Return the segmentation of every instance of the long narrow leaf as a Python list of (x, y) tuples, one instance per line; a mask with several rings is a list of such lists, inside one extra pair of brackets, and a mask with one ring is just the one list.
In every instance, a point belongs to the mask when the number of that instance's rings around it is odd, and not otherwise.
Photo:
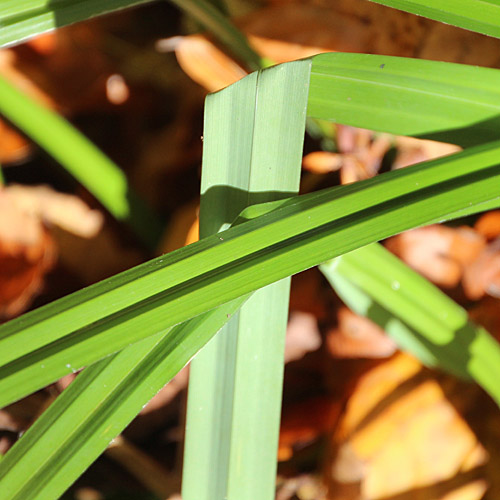
[(397, 57), (337, 53), (333, 54), (321, 54), (313, 58), (308, 109), (308, 116), (360, 127), (402, 135), (419, 136), (469, 146), (500, 139), (500, 71), (481, 67)]
[(162, 312), (164, 320), (158, 327), (164, 329), (263, 286), (357, 248), (407, 229), (439, 219), (443, 220), (467, 204), (471, 206), (487, 201), (498, 200), (500, 142), (469, 149), (456, 155), (385, 174), (359, 183), (299, 197), (286, 203), (272, 212), (140, 266), (27, 314), (0, 327), (0, 377), (38, 364), (40, 373), (44, 371), (42, 360), (47, 358), (66, 373), (118, 350), (151, 334), (151, 329), (142, 330), (141, 325), (152, 311)]
[(152, 248), (158, 240), (161, 227), (159, 220), (144, 204), (129, 186), (124, 172), (68, 122), (54, 112), (40, 105), (19, 91), (0, 76), (0, 113), (23, 131), (55, 158), (64, 168), (88, 189), (116, 219), (128, 222), (139, 236)]
[[(121, 371), (112, 371), (118, 392), (107, 390), (108, 383), (113, 390), (113, 381), (107, 374), (97, 380), (102, 370), (108, 370), (108, 363), (105, 361), (89, 371), (88, 378), (84, 375), (77, 378), (77, 382), (81, 379), (82, 386), (75, 384), (74, 392), (68, 392), (69, 396), (63, 397), (58, 405), (54, 405), (53, 413), (47, 413), (50, 417), (46, 417), (33, 427), (31, 432), (25, 435), (26, 441), (21, 441), (17, 448), (13, 447), (11, 458), (7, 456), (0, 464), (0, 473), (5, 475), (1, 485), (8, 498), (54, 498), (54, 494), (60, 492), (81, 472), (81, 468), (96, 456), (113, 434), (119, 432), (126, 422), (120, 419), (121, 424), (114, 428), (111, 422), (117, 422), (116, 415), (119, 411), (118, 401), (127, 398), (128, 391), (135, 391), (137, 384), (133, 384), (131, 380), (140, 380), (141, 375), (151, 372), (154, 365), (147, 364), (134, 371), (134, 361), (139, 354), (135, 351), (145, 346), (147, 351), (157, 339), (148, 339), (138, 346), (136, 344), (119, 355)], [(384, 224), (387, 220), (383, 213), (395, 207), (390, 205), (380, 214), (374, 213), (375, 219), (383, 218), (372, 228), (372, 219), (368, 213), (363, 217), (360, 212), (362, 223), (354, 225), (342, 220), (332, 226), (326, 222), (327, 229), (326, 233), (321, 230), (324, 225), (303, 241), (295, 241), (292, 248), (285, 254), (288, 258), (286, 264), (282, 263), (289, 270), (289, 260), (295, 261), (297, 250), (300, 255), (312, 254), (314, 259), (323, 259), (325, 250), (318, 242), (327, 243), (329, 247), (325, 254), (343, 253), (349, 246), (354, 247), (364, 244), (364, 237), (359, 238), (360, 228), (369, 235), (374, 231), (380, 232), (380, 221)], [(412, 204), (412, 197), (404, 196), (401, 209), (391, 211), (399, 223), (411, 213), (411, 209), (416, 209), (418, 214), (435, 213), (433, 205), (436, 201), (441, 208), (446, 205), (439, 203), (444, 201), (455, 209), (457, 205), (456, 201), (457, 195), (464, 194), (464, 186), (459, 184), (458, 189), (447, 192), (444, 197), (435, 193), (431, 196)], [(84, 398), (90, 398), (85, 407), (98, 407), (101, 411), (90, 416), (81, 412), (81, 405), (71, 406), (73, 399), (88, 382), (90, 387), (84, 394)], [(61, 447), (51, 455), (47, 455), (46, 439), (58, 437), (49, 433), (49, 429), (57, 429), (61, 434)], [(32, 485), (35, 496), (29, 497), (30, 491), (25, 488), (26, 477), (31, 477), (34, 471), (34, 480), (44, 484), (44, 490), (37, 490), (37, 482)], [(264, 267), (254, 267), (258, 275), (263, 272), (269, 272), (279, 262), (266, 259), (260, 262)], [(80, 446), (90, 454), (86, 461), (70, 460)], [(169, 345), (184, 346), (184, 337), (165, 335), (165, 342), (173, 342)], [(254, 222), (273, 216), (291, 207), (297, 209), (297, 205), (285, 203), (283, 207), (261, 217)], [(134, 398), (129, 409), (126, 413), (128, 419), (137, 410), (139, 398)], [(191, 348), (195, 350), (201, 347), (208, 337), (201, 340), (195, 337)], [(474, 188), (487, 188), (488, 183), (483, 181), (476, 182), (469, 176)], [(74, 423), (79, 421), (78, 416), (83, 419), (82, 423), (84, 431), (80, 432), (80, 428), (73, 434)], [(469, 352), (474, 353), (478, 347), (476, 339), (470, 339)], [(497, 175), (492, 181), (496, 183), (500, 180), (500, 168), (495, 168), (491, 173)], [(239, 228), (235, 228), (219, 234), (216, 238), (226, 237)], [(230, 269), (230, 276), (238, 275), (238, 265)], [(131, 372), (131, 378), (123, 380), (123, 369)], [(68, 422), (61, 427), (51, 425), (55, 422)], [(92, 445), (91, 451), (84, 447), (84, 443), (88, 441)], [(103, 388), (96, 393), (93, 381)], [(253, 224), (251, 220), (238, 227), (241, 228)], [(316, 218), (312, 209), (307, 217)], [(23, 446), (33, 450), (33, 454), (24, 450)], [(340, 197), (342, 202), (348, 202), (348, 197)], [(26, 454), (30, 460), (21, 459)], [(331, 239), (333, 230), (336, 237)], [(102, 402), (102, 407), (98, 402), (100, 397)], [(389, 232), (393, 224), (389, 223)], [(222, 317), (227, 319), (224, 311)], [(152, 386), (157, 388), (159, 382)], [(301, 243), (305, 243), (304, 248)], [(152, 394), (148, 392), (148, 397)]]
[[(221, 498), (235, 499), (274, 498), (275, 472), (281, 402), (284, 341), (288, 308), (289, 278), (256, 292), (227, 326), (193, 361), (190, 380), (183, 479), (183, 498), (199, 500)], [(244, 206), (260, 201), (286, 197), (298, 190), (310, 66), (310, 59), (272, 68), (240, 82), (231, 88), (210, 96), (207, 100), (204, 136), (207, 145), (204, 151), (200, 223), (201, 235), (213, 234), (226, 220), (234, 220)], [(215, 195), (209, 192), (215, 185), (220, 191)], [(294, 95), (294, 101), (290, 104), (287, 95)]]
[(427, 0), (371, 0), (371, 1), (401, 10), (409, 12), (474, 31), (499, 38), (500, 36), (500, 3), (496, 0), (437, 0), (430, 2)]
[(401, 347), (413, 353), (428, 365), (438, 366), (464, 378), (475, 379), (495, 400), (500, 406), (500, 389), (498, 383), (500, 376), (500, 345), (483, 329), (468, 321), (467, 312), (437, 288), (413, 271), (380, 245), (369, 245), (324, 264), (320, 268), (347, 304), (356, 312), (369, 317), (387, 331)]
[[(0, 5), (0, 47), (16, 44), (39, 34), (100, 15), (136, 5), (147, 3), (153, 0), (18, 0), (3, 0)], [(174, 4), (191, 15), (225, 44), (232, 53), (255, 70), (261, 66), (261, 58), (250, 46), (246, 38), (218, 8), (206, 0), (169, 0)]]
[(169, 0), (181, 9), (191, 15), (201, 24), (206, 28), (216, 37), (238, 58), (249, 66), (253, 70), (257, 70), (263, 65), (260, 57), (250, 46), (244, 34), (237, 28), (233, 24), (219, 9), (207, 0)]
[(168, 333), (159, 333), (123, 350), (119, 353), (84, 370), (4, 457), (0, 464), (0, 488), (2, 500), (52, 500), (59, 497), (96, 458), (103, 452), (113, 438), (123, 430), (151, 398), (166, 384), (239, 308), (246, 298), (240, 298), (231, 303), (193, 319), (173, 329)]
[(42, 33), (99, 15), (146, 2), (151, 0), (16, 0), (3, 0), (0, 4), (0, 47), (13, 44)]

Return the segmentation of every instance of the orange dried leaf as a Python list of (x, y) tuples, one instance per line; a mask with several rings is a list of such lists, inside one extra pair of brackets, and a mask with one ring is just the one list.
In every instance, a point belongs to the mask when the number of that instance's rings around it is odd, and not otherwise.
[(310, 313), (315, 316), (318, 320), (322, 320), (326, 319), (328, 312), (325, 296), (322, 292), (322, 277), (317, 269), (312, 269), (293, 276), (291, 285), (290, 304), (290, 310)]
[[(315, 54), (332, 51), (368, 53), (422, 58), (495, 67), (499, 64), (500, 41), (396, 10), (362, 0), (338, 0), (329, 4), (321, 5), (294, 1), (271, 4), (235, 21), (249, 39), (251, 44), (260, 55), (278, 63), (308, 57)], [(204, 37), (183, 37), (175, 48), (179, 63), (193, 79), (211, 91), (220, 89), (242, 77), (243, 70)]]
[(466, 296), (473, 300), (479, 299), (485, 294), (489, 294), (500, 298), (500, 239), (497, 239), (486, 247), (473, 262), (468, 265), (465, 270), (462, 283)]
[[(486, 484), (485, 479), (472, 476), (463, 488), (464, 482), (453, 483), (454, 478), (487, 463), (488, 454), (474, 433), (453, 404), (449, 402), (441, 385), (427, 371), (423, 371), (419, 362), (403, 353), (372, 369), (362, 377), (349, 401), (337, 434), (337, 445), (341, 451), (347, 447), (349, 454), (339, 453), (333, 465), (334, 479), (339, 482), (359, 482), (359, 495), (351, 498), (375, 500), (401, 495), (410, 498), (456, 499), (479, 500), (485, 492)], [(347, 460), (351, 463), (363, 464), (356, 475), (340, 474), (346, 468), (341, 462)], [(332, 500), (341, 499), (333, 493)], [(451, 385), (457, 383), (450, 378)], [(448, 481), (448, 487), (442, 487)]]
[(198, 219), (199, 211), (199, 203), (196, 201), (185, 205), (175, 212), (159, 246), (159, 253), (166, 253), (175, 250), (198, 240), (199, 236), (199, 223)]
[(309, 352), (317, 350), (320, 346), (322, 342), (317, 323), (316, 317), (312, 314), (298, 311), (291, 312), (287, 327), (285, 346), (285, 362), (295, 361), (300, 359)]
[(489, 297), (485, 297), (478, 305), (469, 311), (470, 319), (481, 325), (500, 341), (500, 300)]
[(0, 165), (19, 162), (25, 159), (31, 151), (31, 144), (22, 136), (0, 119)]
[(338, 315), (338, 327), (329, 331), (327, 335), (327, 344), (329, 351), (334, 357), (347, 358), (382, 358), (391, 356), (397, 349), (396, 345), (385, 333), (380, 327), (368, 319), (357, 315), (345, 307), (339, 310)]
[(485, 239), (469, 228), (451, 228), (444, 226), (434, 225), (405, 232), (386, 241), (386, 247), (404, 261), (411, 267), (432, 281), (444, 287), (453, 287), (457, 285), (462, 277), (464, 266), (475, 260), (485, 246)]
[(43, 282), (44, 275), (53, 267), (55, 260), (55, 248), (51, 237), (37, 216), (24, 211), (17, 206), (10, 194), (8, 188), (2, 188), (0, 192), (0, 317), (9, 318), (19, 313), (27, 308), (34, 296), (40, 292)]
[(90, 208), (76, 196), (57, 192), (48, 186), (32, 186), (10, 185), (8, 189), (10, 198), (17, 207), (24, 212), (34, 215), (49, 225), (56, 225), (67, 231), (84, 238), (93, 237), (102, 229), (104, 218), (101, 212)]
[(491, 211), (481, 216), (475, 224), (474, 228), (479, 234), (483, 235), (486, 239), (490, 240), (500, 236), (500, 210), (494, 210), (496, 211)]
[(28, 41), (27, 45), (37, 52), (42, 55), (49, 55), (53, 53), (56, 49), (58, 45), (58, 38), (55, 32), (48, 32), (40, 35)]
[(342, 166), (343, 160), (342, 155), (335, 153), (320, 151), (310, 153), (303, 158), (302, 165), (304, 169), (317, 174), (322, 174), (338, 170)]
[(452, 144), (401, 136), (396, 137), (397, 156), (393, 164), (393, 168), (397, 169), (421, 162), (441, 157), (458, 152), (463, 148)]
[(192, 79), (211, 92), (219, 90), (229, 85), (246, 76), (247, 72), (226, 55), (209, 40), (205, 37), (201, 35), (191, 35), (183, 37), (176, 37), (174, 46), (176, 56), (180, 66)]

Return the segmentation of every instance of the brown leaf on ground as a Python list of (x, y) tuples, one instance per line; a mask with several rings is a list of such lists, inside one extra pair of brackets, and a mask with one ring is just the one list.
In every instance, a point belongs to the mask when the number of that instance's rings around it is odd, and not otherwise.
[(391, 136), (386, 134), (376, 134), (371, 131), (337, 124), (337, 142), (339, 153), (324, 152), (318, 151), (306, 155), (303, 160), (303, 168), (317, 174), (340, 170), (342, 185), (373, 177), (379, 170), (383, 157), (390, 147), (393, 140)]
[(393, 169), (401, 168), (421, 162), (430, 160), (458, 152), (463, 148), (452, 144), (420, 139), (410, 137), (398, 136), (396, 140), (397, 155), (392, 166)]
[[(143, 262), (145, 257), (137, 250), (121, 242), (114, 230), (110, 226), (105, 226), (93, 238), (82, 237), (68, 231), (55, 227), (51, 231), (58, 247), (60, 264), (75, 276), (79, 278), (83, 285), (89, 285), (130, 268)], [(92, 259), (87, 258), (92, 255)]]
[[(46, 234), (50, 241), (56, 243), (59, 262), (75, 275), (80, 277), (83, 284), (90, 284), (141, 263), (143, 259), (138, 251), (122, 247), (112, 229), (104, 226), (104, 215), (98, 210), (89, 208), (83, 201), (76, 196), (57, 192), (46, 186), (27, 186), (13, 185), (4, 189), (12, 206), (37, 228)], [(29, 226), (20, 226), (22, 234), (30, 234)], [(88, 259), (88, 255), (92, 255), (93, 259)]]
[(180, 370), (175, 377), (170, 380), (146, 405), (141, 411), (141, 415), (143, 415), (154, 411), (170, 403), (180, 391), (187, 387), (189, 368), (186, 366)]
[(463, 288), (466, 295), (469, 299), (477, 300), (487, 294), (500, 298), (500, 238), (497, 238), (481, 251), (475, 260), (466, 265), (462, 281)]
[(202, 35), (189, 35), (191, 36), (177, 37), (173, 39), (161, 40), (157, 45), (160, 50), (174, 50), (180, 66), (193, 80), (211, 92), (219, 90), (236, 81), (246, 76), (247, 72), (217, 47), (206, 37)]
[(322, 174), (338, 170), (342, 167), (344, 159), (343, 160), (343, 155), (324, 151), (318, 151), (307, 154), (303, 159), (302, 165), (304, 169), (317, 174)]
[(295, 361), (300, 359), (309, 352), (317, 350), (320, 346), (322, 342), (321, 336), (318, 327), (316, 318), (313, 314), (297, 311), (292, 311), (289, 318), (286, 335), (285, 344), (285, 362)]
[(26, 42), (26, 45), (35, 51), (42, 55), (49, 55), (53, 53), (56, 49), (58, 45), (58, 37), (56, 32), (50, 32), (39, 35), (32, 39)]
[(0, 410), (0, 455), (4, 455), (14, 443), (20, 435), (20, 433), (25, 431), (32, 423), (35, 417), (46, 407), (47, 397), (41, 390)]
[(58, 192), (47, 186), (30, 186), (12, 185), (7, 188), (10, 198), (18, 209), (37, 217), (49, 226), (56, 225), (67, 231), (84, 238), (92, 238), (101, 230), (104, 220), (102, 213), (97, 210), (91, 209), (81, 200), (75, 196)]
[[(450, 378), (442, 385), (411, 356), (400, 354), (372, 369), (362, 377), (349, 401), (335, 438), (337, 453), (331, 467), (332, 482), (330, 500), (343, 498), (337, 494), (336, 484), (356, 484), (359, 492), (349, 498), (367, 500), (432, 498), (438, 500), (480, 500), (488, 485), (482, 467), (488, 461), (488, 454), (455, 405), (448, 400), (447, 393), (451, 387), (457, 392), (457, 382)], [(467, 406), (473, 399), (466, 395), (460, 400)]]
[(480, 234), (484, 236), (487, 240), (491, 240), (499, 236), (500, 236), (500, 210), (495, 210), (486, 213), (481, 216), (474, 225), (474, 229)]
[(12, 128), (4, 121), (0, 119), (0, 164), (4, 165), (19, 162), (25, 159), (29, 154), (31, 150), (31, 147), (29, 142)]
[[(115, 72), (108, 54), (102, 50), (104, 43), (102, 30), (92, 28), (92, 24), (97, 27), (102, 20), (98, 19), (59, 30), (51, 34), (51, 38), (43, 38), (28, 45), (13, 49), (17, 56), (11, 67), (9, 79), (14, 83), (34, 97), (33, 92), (45, 97), (45, 104), (67, 114), (72, 114), (78, 111), (101, 108), (107, 104), (106, 91), (106, 79)], [(20, 87), (18, 75), (22, 75), (25, 87)], [(32, 50), (31, 54), (26, 53), (28, 46)]]
[(445, 226), (433, 225), (403, 233), (387, 240), (386, 247), (415, 270), (435, 283), (445, 287), (453, 287), (458, 284), (464, 271), (464, 267), (470, 264), (478, 257), (485, 246), (485, 239), (470, 228), (465, 227), (457, 228), (450, 228)]
[(282, 41), (292, 45), (317, 48), (322, 51), (357, 52), (422, 58), (488, 66), (497, 66), (500, 61), (500, 42), (494, 39), (362, 0), (340, 0), (322, 5), (294, 0), (289, 2), (277, 3), (258, 10), (237, 22), (247, 34), (259, 37)]
[(343, 307), (338, 312), (338, 327), (330, 330), (327, 335), (327, 343), (328, 349), (332, 356), (342, 358), (381, 358), (388, 357), (394, 354), (397, 349), (397, 347), (393, 340), (389, 338), (381, 328), (369, 319), (359, 316), (347, 308)]
[(26, 309), (34, 297), (41, 291), (44, 276), (54, 266), (56, 255), (55, 246), (49, 233), (37, 215), (24, 210), (18, 206), (9, 188), (1, 188), (0, 193), (0, 317), (5, 318), (13, 317)]

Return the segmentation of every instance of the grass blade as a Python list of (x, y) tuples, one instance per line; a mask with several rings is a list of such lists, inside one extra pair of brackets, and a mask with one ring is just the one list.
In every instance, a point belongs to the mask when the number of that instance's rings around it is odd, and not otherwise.
[(122, 170), (70, 124), (56, 113), (40, 105), (19, 91), (0, 76), (0, 113), (42, 147), (93, 194), (111, 214), (119, 220), (129, 223), (135, 232), (150, 248), (154, 248), (160, 234), (161, 224), (157, 218), (131, 189)]
[[(288, 309), (289, 282), (288, 278), (256, 292), (227, 326), (193, 361), (189, 393), (183, 485), (183, 498), (196, 500), (225, 498), (232, 499), (274, 498), (275, 472), (281, 401), (284, 342)], [(208, 98), (204, 136), (207, 140), (204, 156), (202, 186), (201, 235), (213, 233), (230, 220), (234, 220), (244, 206), (260, 201), (283, 198), (298, 190), (310, 66), (310, 61), (306, 60), (266, 70)], [(286, 95), (295, 95), (294, 103), (289, 103)], [(237, 107), (237, 102), (247, 103), (251, 106)], [(209, 194), (214, 185), (220, 190)]]
[(105, 449), (112, 439), (122, 431), (145, 405), (190, 359), (206, 341), (216, 333), (232, 314), (236, 312), (246, 298), (240, 298), (222, 307), (193, 319), (171, 330), (168, 334), (160, 333), (146, 339), (84, 370), (42, 415), (5, 456), (0, 463), (0, 485), (3, 500), (51, 500), (59, 497), (73, 482)]
[(0, 47), (15, 44), (42, 33), (99, 15), (146, 2), (150, 0), (15, 0), (2, 0), (0, 7)]
[(468, 321), (467, 312), (428, 281), (410, 269), (381, 245), (369, 245), (324, 264), (320, 268), (335, 289), (352, 310), (368, 317), (384, 328), (400, 347), (411, 352), (428, 365), (440, 367), (458, 376), (476, 380), (500, 406), (500, 390), (498, 383), (500, 376), (500, 346), (486, 330)]
[[(298, 197), (282, 203), (280, 207), (271, 212), (144, 264), (112, 278), (59, 300), (0, 326), (0, 375), (36, 365), (47, 358), (66, 373), (81, 366), (83, 360), (89, 363), (152, 334), (151, 329), (142, 330), (141, 325), (152, 314), (160, 322), (155, 326), (162, 330), (285, 277), (370, 243), (410, 228), (425, 224), (438, 218), (444, 220), (467, 204), (481, 210), (481, 203), (499, 199), (500, 166), (498, 162), (500, 142), (469, 149), (458, 154), (389, 173), (358, 183)], [(23, 392), (22, 385), (13, 390)]]
[(495, 37), (500, 38), (500, 3), (496, 0), (436, 0), (431, 4), (426, 0), (371, 0), (371, 1), (439, 21)]
[[(0, 7), (0, 47), (10, 46), (45, 32), (97, 16), (125, 8), (146, 3), (152, 0), (11, 0), (2, 0)], [(235, 56), (248, 65), (250, 69), (255, 70), (261, 68), (261, 58), (250, 46), (246, 38), (219, 9), (207, 0), (169, 0), (181, 9), (192, 16), (201, 24), (218, 38)]]
[[(452, 212), (463, 211), (463, 204), (459, 199), (451, 200), (445, 192), (448, 188), (463, 193), (468, 204), (496, 202), (494, 167), (489, 181), (484, 171), (497, 165), (498, 144), (493, 143), (457, 155), (399, 172), (384, 175), (375, 180), (334, 190), (331, 194), (321, 193), (301, 198), (277, 212), (283, 220), (274, 220), (273, 215), (229, 231), (229, 237), (213, 237), (173, 254), (158, 259), (27, 315), (0, 328), (0, 370), (10, 383), (23, 377), (24, 383), (1, 388), (9, 395), (7, 400), (33, 390), (37, 381), (50, 381), (70, 371), (67, 364), (76, 369), (154, 333), (202, 312), (242, 294), (332, 257), (327, 248), (319, 246), (317, 259), (313, 254), (300, 256), (287, 267), (283, 258), (280, 265), (264, 271), (267, 281), (252, 274), (251, 269), (259, 266), (259, 259), (282, 259), (300, 240), (314, 242), (313, 234), (318, 236), (328, 228), (322, 224), (347, 228), (345, 223), (357, 216), (366, 217), (366, 212), (373, 209), (375, 228), (378, 215), (391, 221), (390, 207), (403, 212), (401, 197), (410, 196), (417, 207), (421, 196), (424, 204), (430, 200), (432, 188), (438, 190), (433, 194), (447, 200), (444, 206), (436, 206), (436, 212), (418, 213), (409, 209), (408, 220), (382, 224), (378, 237), (375, 229), (360, 243), (357, 236), (351, 241), (341, 242), (335, 250), (341, 253), (402, 230), (442, 218)], [(234, 264), (243, 270), (247, 286), (235, 290), (233, 295), (222, 289), (226, 279), (225, 275)], [(356, 68), (361, 64), (371, 68), (377, 59), (363, 58), (361, 62), (356, 54), (330, 54), (319, 59), (325, 63), (352, 60)], [(367, 93), (366, 107), (376, 107), (381, 96), (390, 100), (393, 90), (382, 86), (383, 94)], [(489, 191), (474, 191), (465, 186), (468, 173), (478, 185), (487, 184)], [(400, 72), (411, 71), (407, 74), (410, 90), (415, 87), (412, 70), (403, 60)], [(461, 82), (447, 85), (449, 95), (455, 95), (463, 87)], [(476, 109), (483, 98), (480, 91), (476, 97), (470, 95), (472, 110)], [(421, 116), (428, 112), (429, 127), (433, 127), (434, 110), (422, 107)], [(395, 103), (400, 110), (412, 109), (411, 99)], [(316, 202), (317, 215), (324, 211), (316, 224), (306, 211), (313, 210)], [(403, 113), (400, 126), (403, 130), (412, 116)], [(219, 199), (220, 192), (214, 187), (210, 191), (213, 200)], [(146, 329), (141, 328), (141, 319), (152, 318)], [(461, 115), (465, 125), (470, 122), (471, 113)], [(161, 322), (160, 311), (171, 321), (165, 325)], [(376, 87), (376, 77), (370, 73), (369, 84)], [(491, 70), (490, 84), (499, 72)], [(46, 359), (50, 366), (44, 367), (40, 359)], [(436, 78), (437, 66), (429, 77)], [(443, 74), (450, 65), (442, 64)], [(207, 289), (198, 288), (198, 284), (208, 285)], [(217, 302), (214, 293), (222, 293)], [(399, 59), (391, 58), (392, 63), (398, 64)], [(336, 94), (331, 94), (330, 99), (337, 100)], [(326, 70), (335, 71), (334, 64)], [(323, 92), (325, 82), (318, 86)], [(309, 107), (313, 102), (310, 91)], [(336, 117), (325, 113), (331, 120)], [(229, 241), (236, 236), (241, 239)]]
[(207, 0), (169, 0), (174, 4), (184, 11), (192, 16), (203, 26), (207, 29), (225, 45), (229, 50), (233, 54), (241, 61), (245, 63), (251, 70), (257, 70), (263, 65), (260, 57), (250, 46), (246, 37), (217, 7)]
[(354, 126), (402, 135), (418, 136), (468, 146), (500, 139), (500, 71), (488, 68), (397, 57), (337, 53), (314, 56), (311, 77), (308, 116)]

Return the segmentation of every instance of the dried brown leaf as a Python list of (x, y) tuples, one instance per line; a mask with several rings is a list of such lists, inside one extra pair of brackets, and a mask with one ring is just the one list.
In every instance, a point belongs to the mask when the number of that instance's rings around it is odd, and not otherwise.
[(432, 281), (444, 287), (453, 287), (457, 285), (462, 277), (464, 267), (476, 259), (485, 246), (484, 238), (468, 227), (450, 228), (445, 226), (433, 225), (426, 227), (408, 231), (386, 241), (386, 247), (404, 261), (411, 267)]
[(396, 345), (385, 333), (380, 327), (368, 319), (357, 315), (348, 309), (344, 307), (338, 311), (338, 327), (330, 330), (327, 335), (327, 346), (332, 356), (342, 358), (382, 358), (391, 356), (397, 349)]
[[(340, 450), (347, 449), (350, 453), (338, 453), (332, 465), (334, 478), (337, 482), (354, 482), (359, 484), (359, 495), (351, 498), (367, 500), (377, 500), (389, 497), (415, 499), (431, 498), (442, 500), (451, 498), (463, 500), (479, 500), (487, 489), (487, 480), (475, 470), (488, 461), (488, 454), (458, 410), (448, 399), (443, 387), (427, 372), (423, 371), (419, 362), (405, 354), (400, 354), (369, 371), (362, 377), (349, 401), (336, 436), (337, 445)], [(356, 475), (349, 474), (348, 464), (358, 463)], [(332, 488), (332, 500), (340, 499)], [(450, 379), (448, 383), (452, 386), (457, 383)]]

